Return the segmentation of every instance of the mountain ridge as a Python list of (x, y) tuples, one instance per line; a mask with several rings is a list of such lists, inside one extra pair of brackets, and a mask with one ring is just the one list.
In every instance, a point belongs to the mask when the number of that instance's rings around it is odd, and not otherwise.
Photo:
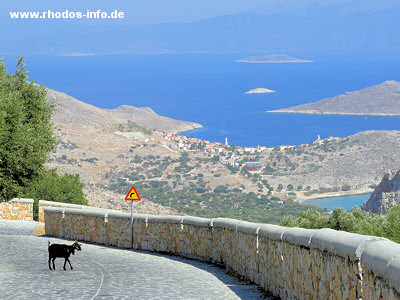
[(47, 89), (47, 100), (50, 102), (55, 102), (55, 111), (53, 115), (53, 122), (66, 126), (73, 125), (79, 125), (85, 128), (89, 127), (97, 129), (104, 129), (108, 127), (112, 124), (117, 125), (127, 123), (128, 120), (146, 128), (175, 133), (186, 131), (202, 127), (202, 125), (194, 122), (182, 121), (158, 115), (149, 107), (140, 108), (127, 105), (122, 105), (114, 109), (102, 109), (74, 98), (64, 93)]

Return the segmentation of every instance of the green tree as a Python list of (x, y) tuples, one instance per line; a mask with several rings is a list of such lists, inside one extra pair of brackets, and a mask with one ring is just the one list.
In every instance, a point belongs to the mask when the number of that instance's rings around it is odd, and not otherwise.
[(204, 193), (208, 190), (207, 189), (202, 187), (198, 187), (197, 189), (196, 187), (196, 193)]
[(272, 168), (271, 166), (267, 165), (264, 169), (264, 174), (271, 174), (277, 171), (275, 170), (277, 169)]
[(240, 172), (243, 174), (247, 174), (249, 169), (251, 169), (246, 165), (244, 166), (243, 166)]
[(180, 157), (179, 160), (182, 163), (180, 164), (185, 164), (189, 162), (191, 160), (189, 156), (188, 152), (183, 152)]
[(141, 158), (140, 156), (136, 154), (133, 160), (134, 163), (139, 164), (143, 162), (142, 156)]
[(30, 182), (38, 177), (40, 173), (44, 170), (43, 166), (47, 158), (47, 154), (53, 149), (56, 141), (53, 133), (51, 121), (52, 105), (46, 102), (45, 96), (47, 90), (43, 87), (27, 81), (27, 71), (24, 64), (24, 60), (21, 56), (17, 62), (16, 70), (14, 74), (8, 74), (3, 59), (0, 62), (0, 199), (7, 200), (17, 196)]
[(214, 190), (215, 193), (225, 193), (229, 192), (228, 187), (224, 185), (218, 185)]
[(387, 219), (388, 223), (386, 226), (387, 237), (392, 240), (398, 243), (400, 242), (400, 206), (395, 206), (388, 211), (387, 215)]
[(344, 191), (348, 191), (352, 188), (348, 185), (346, 184), (342, 186), (341, 190)]
[(88, 205), (82, 190), (85, 185), (80, 182), (79, 175), (65, 174), (61, 176), (57, 174), (55, 169), (50, 170), (43, 170), (39, 177), (29, 183), (29, 185), (25, 187), (21, 193), (23, 197), (59, 202)]
[(214, 162), (218, 162), (220, 160), (220, 156), (218, 155), (214, 155), (216, 156), (213, 156), (211, 160)]

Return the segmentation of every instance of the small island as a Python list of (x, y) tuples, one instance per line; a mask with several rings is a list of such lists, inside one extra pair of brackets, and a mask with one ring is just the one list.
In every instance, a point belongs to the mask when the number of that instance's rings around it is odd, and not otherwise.
[(314, 62), (310, 60), (309, 60), (294, 58), (284, 54), (271, 54), (273, 55), (263, 56), (251, 56), (241, 59), (235, 60), (235, 62), (256, 63), (299, 63)]
[(251, 90), (250, 90), (245, 93), (248, 94), (258, 94), (273, 93), (276, 91), (265, 88), (256, 88)]

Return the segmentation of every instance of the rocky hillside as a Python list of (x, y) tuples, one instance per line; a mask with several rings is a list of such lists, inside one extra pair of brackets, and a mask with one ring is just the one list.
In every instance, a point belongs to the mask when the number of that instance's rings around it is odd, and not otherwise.
[(289, 184), (306, 186), (309, 185), (314, 189), (340, 187), (344, 185), (350, 185), (352, 189), (367, 192), (369, 185), (378, 183), (384, 174), (391, 169), (396, 169), (400, 167), (400, 131), (365, 131), (347, 137), (335, 139), (331, 141), (327, 140), (312, 143), (305, 145), (300, 145), (293, 148), (282, 151), (275, 151), (263, 153), (261, 161), (267, 165), (271, 166), (270, 175), (267, 176), (268, 181), (274, 185), (281, 183), (285, 186)]
[(386, 81), (380, 84), (363, 89), (358, 91), (350, 92), (334, 97), (323, 99), (319, 101), (283, 109), (275, 110), (269, 112), (299, 113), (318, 114), (344, 114), (367, 115), (400, 115), (400, 82), (395, 81)]
[[(130, 203), (123, 200), (125, 195), (111, 192), (96, 185), (104, 173), (109, 171), (113, 166), (118, 165), (118, 156), (122, 153), (129, 153), (129, 149), (135, 142), (114, 132), (118, 128), (132, 127), (138, 129), (138, 136), (149, 140), (153, 138), (142, 133), (139, 131), (148, 128), (171, 132), (178, 132), (203, 127), (196, 123), (176, 120), (158, 115), (150, 108), (140, 108), (124, 105), (112, 110), (102, 109), (78, 100), (64, 93), (47, 89), (47, 100), (55, 103), (55, 109), (52, 120), (55, 125), (59, 143), (54, 152), (50, 156), (50, 161), (47, 165), (51, 168), (55, 168), (62, 173), (78, 173), (85, 184), (85, 195), (91, 205), (95, 206), (130, 211)], [(175, 210), (144, 199), (135, 206), (136, 212), (162, 215), (181, 214)], [(127, 166), (124, 162), (121, 166)]]
[(179, 132), (203, 127), (200, 124), (192, 122), (176, 120), (156, 114), (151, 108), (146, 107), (140, 108), (124, 105), (112, 110), (102, 109), (78, 100), (64, 93), (48, 89), (47, 94), (48, 101), (55, 102), (56, 108), (53, 118), (53, 122), (58, 125), (70, 126), (77, 128), (84, 128), (103, 129), (111, 126), (125, 123), (129, 120), (141, 126), (151, 129), (170, 132)]
[(381, 181), (372, 194), (368, 201), (363, 204), (362, 207), (363, 210), (383, 215), (387, 213), (388, 209), (392, 207), (400, 204), (400, 169), (396, 171), (393, 170), (386, 173)]

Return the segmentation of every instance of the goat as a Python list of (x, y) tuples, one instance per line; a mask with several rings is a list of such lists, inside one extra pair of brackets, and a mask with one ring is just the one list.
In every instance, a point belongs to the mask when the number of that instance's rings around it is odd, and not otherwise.
[(49, 269), (52, 270), (51, 265), (51, 261), (52, 259), (53, 266), (53, 270), (55, 270), (55, 264), (54, 262), (57, 257), (62, 257), (65, 259), (64, 264), (64, 270), (66, 270), (66, 263), (68, 262), (72, 271), (73, 268), (69, 260), (69, 256), (71, 255), (71, 252), (74, 256), (75, 250), (81, 251), (81, 247), (79, 243), (76, 241), (71, 245), (59, 244), (50, 244), (50, 240), (48, 243), (49, 261), (48, 259)]

